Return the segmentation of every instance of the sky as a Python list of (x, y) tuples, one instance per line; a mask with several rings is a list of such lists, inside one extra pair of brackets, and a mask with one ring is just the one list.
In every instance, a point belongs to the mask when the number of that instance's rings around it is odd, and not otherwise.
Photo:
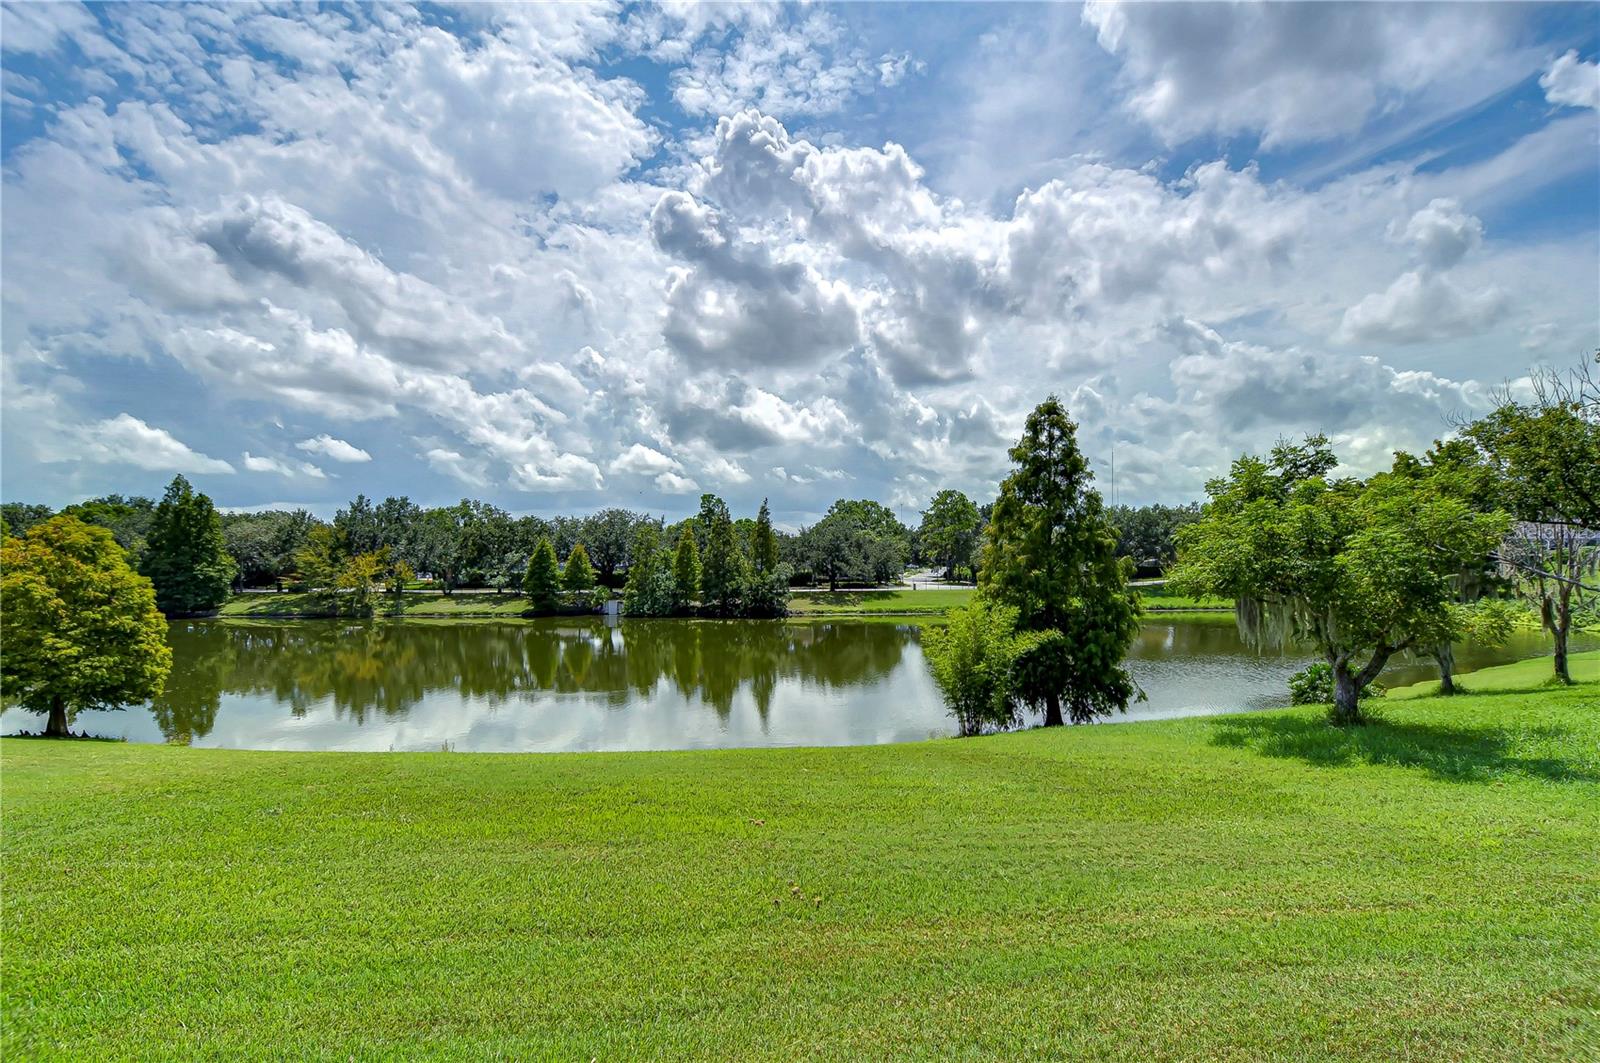
[(581, 5), (311, 6), (4, 4), (0, 214), (0, 495), (57, 505), (108, 492), (156, 494), (179, 472), (226, 507), (305, 506), (326, 517), (358, 493), (432, 505), (479, 497), (517, 514), (583, 513), (612, 504), (680, 517), (710, 490), (747, 515), (767, 496), (779, 526), (803, 527), (840, 497), (878, 499), (910, 521), (944, 487), (991, 499), (1028, 410), (1053, 392), (1066, 403), (1109, 501), (1189, 502), (1238, 455), (1308, 431), (1326, 431), (1352, 474), (1387, 467), (1394, 449), (1420, 449), (1539, 365), (1572, 366), (1600, 344), (1600, 4)]

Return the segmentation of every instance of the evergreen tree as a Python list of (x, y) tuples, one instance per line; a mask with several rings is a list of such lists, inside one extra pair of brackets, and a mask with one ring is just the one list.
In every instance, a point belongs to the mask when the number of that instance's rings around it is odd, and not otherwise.
[(700, 595), (701, 567), (694, 531), (694, 523), (691, 517), (684, 525), (679, 537), (674, 560), (673, 571), (680, 608), (687, 608), (697, 601)]
[(199, 613), (215, 609), (226, 599), (237, 568), (227, 550), (221, 519), (208, 496), (196, 492), (181, 474), (170, 483), (151, 521), (141, 570), (154, 584), (158, 609), (169, 615)]
[(5, 537), (0, 553), (1, 642), (0, 689), (6, 701), (47, 716), (46, 736), (66, 736), (71, 715), (82, 709), (120, 709), (124, 704), (144, 701), (160, 694), (171, 667), (172, 656), (166, 641), (166, 628), (149, 581), (135, 573), (109, 531), (86, 524), (70, 516), (57, 516), (33, 527), (25, 538)]
[(757, 515), (752, 547), (752, 558), (754, 571), (758, 575), (765, 575), (775, 572), (779, 563), (779, 555), (777, 539), (771, 521), (768, 500), (764, 498)]
[(524, 593), (529, 600), (531, 610), (540, 613), (551, 613), (557, 609), (559, 602), (560, 579), (556, 554), (553, 546), (548, 538), (541, 538), (528, 563), (523, 582)]
[(707, 537), (707, 550), (701, 566), (701, 602), (719, 615), (729, 616), (737, 614), (741, 593), (745, 582), (744, 559), (736, 541), (732, 522), (725, 511), (716, 517)]
[(623, 611), (630, 615), (641, 616), (669, 616), (675, 609), (679, 596), (670, 558), (661, 547), (660, 529), (653, 520), (642, 520), (636, 526), (630, 549), (630, 561), (623, 596)]
[(590, 563), (586, 549), (581, 542), (574, 545), (568, 557), (563, 573), (562, 583), (563, 589), (569, 592), (581, 592), (591, 590), (596, 586), (596, 578), (594, 570)]
[(1000, 604), (1015, 607), (1021, 629), (1060, 636), (1034, 639), (1019, 664), (1017, 696), (1024, 702), (1043, 706), (1046, 726), (1063, 724), (1062, 703), (1075, 724), (1122, 709), (1138, 690), (1122, 662), (1138, 630), (1138, 596), (1127, 587), (1132, 563), (1116, 556), (1116, 533), (1104, 514), (1100, 495), (1091, 488), (1092, 474), (1076, 443), (1076, 426), (1053, 395), (1029, 414), (1022, 439), (1009, 451), (1016, 468), (1004, 481), (989, 526), (980, 579), (984, 592)]

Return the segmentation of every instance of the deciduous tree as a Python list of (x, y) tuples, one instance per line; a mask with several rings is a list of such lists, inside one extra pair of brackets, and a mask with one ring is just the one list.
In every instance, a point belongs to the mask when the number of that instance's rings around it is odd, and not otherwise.
[(0, 683), (5, 699), (47, 717), (46, 735), (65, 736), (71, 716), (84, 708), (115, 709), (158, 696), (170, 670), (172, 657), (166, 642), (166, 623), (157, 608), (152, 582), (134, 572), (110, 531), (61, 515), (34, 526), (24, 538), (6, 537), (0, 548), (0, 642)]
[(1302, 444), (1280, 443), (1266, 460), (1248, 455), (1235, 461), (1229, 474), (1210, 483), (1203, 518), (1181, 531), (1179, 563), (1170, 583), (1183, 593), (1234, 597), (1242, 635), (1259, 647), (1275, 647), (1292, 638), (1312, 643), (1332, 669), (1334, 684), (1333, 721), (1340, 725), (1362, 722), (1358, 695), (1401, 649), (1432, 647), (1448, 629), (1455, 576), (1482, 563), (1504, 533), (1509, 519), (1501, 513), (1483, 513), (1424, 479), (1388, 472), (1365, 481), (1329, 478), (1338, 461), (1323, 436), (1311, 436)]
[(1043, 706), (1046, 726), (1063, 724), (1063, 704), (1072, 722), (1085, 722), (1121, 709), (1139, 692), (1122, 662), (1138, 631), (1138, 597), (1127, 587), (1132, 563), (1116, 556), (1116, 534), (1105, 517), (1099, 493), (1091, 488), (1092, 474), (1076, 443), (1076, 427), (1054, 395), (1029, 414), (1021, 440), (1009, 452), (1016, 469), (1004, 480), (988, 526), (979, 580), (981, 588), (997, 602), (1017, 610), (1019, 624), (1024, 630), (1061, 633), (1059, 638), (1039, 639), (1031, 648), (1022, 696)]

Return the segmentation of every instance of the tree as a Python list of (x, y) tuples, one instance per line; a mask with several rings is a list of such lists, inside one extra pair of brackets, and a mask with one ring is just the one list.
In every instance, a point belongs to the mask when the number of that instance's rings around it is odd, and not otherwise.
[(3, 524), (5, 533), (19, 536), (24, 534), (34, 526), (47, 520), (53, 515), (50, 507), (44, 505), (8, 502), (0, 504), (0, 524)]
[(132, 563), (138, 565), (147, 547), (147, 537), (154, 517), (155, 503), (143, 496), (128, 497), (118, 494), (111, 494), (64, 507), (61, 513), (73, 516), (87, 523), (103, 527), (112, 532), (114, 539), (130, 556)]
[(1568, 661), (1570, 635), (1576, 614), (1588, 600), (1598, 596), (1595, 587), (1600, 581), (1600, 546), (1571, 524), (1518, 522), (1502, 541), (1497, 555), (1503, 571), (1516, 593), (1534, 608), (1545, 631), (1551, 635), (1554, 645), (1552, 665), (1555, 680), (1566, 685), (1572, 682)]
[(529, 561), (523, 583), (524, 592), (529, 601), (531, 610), (540, 613), (552, 613), (559, 606), (560, 584), (557, 556), (549, 538), (541, 539)]
[(701, 567), (696, 543), (694, 522), (692, 517), (680, 531), (674, 558), (673, 572), (679, 608), (686, 609), (699, 600)]
[(869, 578), (864, 549), (864, 533), (857, 520), (848, 513), (830, 511), (821, 521), (801, 533), (801, 549), (812, 571), (828, 580), (830, 591), (836, 591), (841, 580), (863, 580)]
[(587, 545), (592, 564), (597, 568), (602, 582), (611, 585), (618, 570), (629, 563), (629, 546), (635, 527), (642, 520), (641, 516), (625, 509), (613, 507), (602, 510), (582, 521), (581, 538)]
[(1104, 513), (1100, 496), (1091, 486), (1092, 474), (1076, 443), (1076, 426), (1053, 395), (1029, 414), (1021, 440), (1008, 452), (1016, 467), (1003, 483), (988, 526), (979, 579), (980, 587), (999, 604), (1014, 607), (1023, 630), (1060, 633), (1061, 637), (1039, 640), (1031, 648), (1022, 697), (1043, 705), (1045, 726), (1061, 725), (1063, 702), (1075, 724), (1125, 708), (1138, 691), (1122, 662), (1137, 633), (1140, 611), (1137, 595), (1127, 587), (1132, 563), (1115, 555), (1116, 536)]
[(305, 543), (295, 557), (296, 569), (308, 589), (309, 596), (331, 614), (339, 613), (339, 580), (349, 556), (342, 536), (334, 526), (318, 524), (308, 533)]
[(183, 615), (215, 610), (228, 596), (236, 567), (227, 552), (220, 518), (208, 496), (196, 492), (181, 474), (171, 482), (151, 520), (142, 571), (154, 584), (158, 607), (168, 615)]
[(1600, 526), (1600, 385), (1589, 370), (1583, 368), (1567, 377), (1552, 373), (1535, 374), (1536, 402), (1524, 404), (1507, 401), (1485, 417), (1464, 427), (1464, 437), (1473, 444), (1489, 478), (1486, 491), (1519, 522), (1496, 555), (1501, 569), (1518, 593), (1532, 604), (1555, 643), (1553, 667), (1557, 680), (1570, 683), (1566, 648), (1575, 610), (1600, 593), (1600, 546), (1592, 536)]
[(1324, 436), (1310, 436), (1301, 444), (1280, 443), (1266, 460), (1248, 454), (1235, 461), (1228, 475), (1210, 482), (1202, 519), (1179, 532), (1179, 561), (1170, 582), (1179, 592), (1234, 597), (1241, 634), (1256, 647), (1273, 648), (1292, 638), (1309, 641), (1321, 652), (1334, 674), (1332, 721), (1341, 726), (1363, 722), (1358, 695), (1401, 649), (1434, 646), (1449, 630), (1455, 576), (1482, 563), (1507, 528), (1505, 514), (1480, 512), (1458, 497), (1451, 497), (1429, 479), (1388, 472), (1364, 480), (1328, 478), (1337, 461)]
[(670, 559), (662, 548), (660, 528), (654, 520), (642, 520), (636, 525), (629, 551), (630, 560), (623, 596), (623, 610), (630, 616), (669, 616), (676, 610), (680, 597)]
[(1166, 567), (1176, 559), (1178, 529), (1200, 518), (1200, 506), (1197, 502), (1180, 506), (1154, 504), (1140, 507), (1118, 506), (1111, 508), (1106, 512), (1118, 535), (1117, 555), (1132, 558), (1138, 566)]
[(925, 512), (918, 532), (920, 546), (924, 556), (935, 561), (945, 572), (945, 579), (955, 579), (958, 568), (972, 567), (983, 522), (976, 505), (963, 492), (946, 488), (936, 495)]
[(564, 590), (570, 592), (582, 592), (594, 589), (597, 580), (584, 546), (581, 542), (574, 545), (564, 566), (562, 585)]
[(768, 500), (764, 498), (758, 511), (752, 543), (752, 561), (754, 572), (761, 575), (769, 574), (776, 571), (780, 562), (778, 543), (772, 524)]
[(707, 535), (707, 548), (701, 565), (700, 586), (702, 604), (721, 616), (737, 615), (746, 577), (744, 557), (736, 542), (733, 525), (725, 510), (719, 515), (714, 515), (714, 524)]
[(0, 676), (4, 697), (25, 709), (47, 715), (46, 736), (66, 736), (71, 716), (82, 709), (113, 709), (159, 696), (171, 667), (172, 656), (166, 642), (166, 624), (158, 609), (151, 581), (135, 573), (110, 532), (67, 516), (58, 516), (32, 527), (25, 538), (6, 537), (0, 549), (0, 638), (4, 644)]

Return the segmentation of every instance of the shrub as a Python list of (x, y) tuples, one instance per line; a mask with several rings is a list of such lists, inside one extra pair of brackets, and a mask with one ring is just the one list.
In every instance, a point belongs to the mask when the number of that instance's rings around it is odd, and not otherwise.
[[(1324, 662), (1316, 662), (1290, 677), (1288, 681), (1291, 705), (1318, 704), (1332, 704), (1334, 699), (1332, 667)], [(1359, 698), (1364, 699), (1383, 696), (1383, 690), (1369, 685), (1360, 690)]]
[(987, 729), (1003, 729), (1017, 725), (1020, 719), (1012, 689), (1013, 663), (1021, 646), (1015, 629), (1017, 613), (1013, 608), (994, 605), (980, 597), (967, 606), (950, 611), (947, 626), (929, 628), (924, 637), (924, 648), (930, 667), (963, 736), (980, 734)]

